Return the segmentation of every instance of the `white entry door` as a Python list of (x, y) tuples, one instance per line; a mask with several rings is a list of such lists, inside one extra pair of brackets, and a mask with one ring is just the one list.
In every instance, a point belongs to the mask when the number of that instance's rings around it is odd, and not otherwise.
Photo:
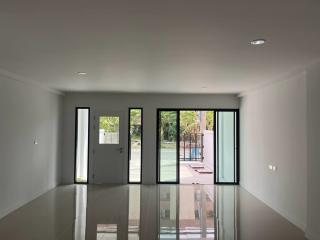
[(94, 128), (93, 161), (93, 183), (97, 184), (110, 183), (123, 183), (124, 155), (124, 118), (122, 112), (110, 111), (96, 111), (94, 119)]

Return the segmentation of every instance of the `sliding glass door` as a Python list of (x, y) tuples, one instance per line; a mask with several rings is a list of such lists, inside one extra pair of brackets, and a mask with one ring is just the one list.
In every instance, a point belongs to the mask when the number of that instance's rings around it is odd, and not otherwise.
[[(185, 139), (178, 134), (185, 125), (189, 128), (194, 125), (202, 127), (201, 121), (193, 122), (190, 123), (183, 117), (186, 110), (174, 109), (158, 109), (157, 116), (158, 121), (157, 126), (157, 183), (180, 183), (181, 176), (191, 172), (198, 180), (202, 177), (208, 177), (213, 171), (215, 184), (239, 184), (239, 132), (239, 110), (235, 109), (220, 109), (206, 112), (209, 120), (214, 118), (214, 123), (210, 125), (210, 121), (203, 121), (203, 132), (200, 134), (203, 139), (200, 143), (202, 151), (198, 152), (203, 155), (197, 164), (189, 158), (189, 162), (179, 162), (180, 158), (180, 152), (184, 157), (186, 147), (191, 147), (190, 156), (197, 153), (197, 146), (193, 144), (189, 135), (189, 142), (179, 141)], [(206, 155), (204, 150), (210, 149), (211, 145), (214, 149)], [(213, 125), (213, 129), (210, 131), (206, 129)], [(180, 170), (181, 166), (185, 166), (185, 170)], [(200, 115), (200, 121), (203, 114), (199, 114), (195, 116)], [(181, 123), (180, 119), (185, 119)]]
[(158, 145), (157, 168), (158, 166), (157, 175), (157, 183), (179, 183), (179, 132), (179, 110), (158, 110), (158, 124), (157, 129), (158, 133)]
[(215, 179), (215, 183), (228, 184), (236, 184), (239, 182), (238, 161), (238, 135), (239, 114), (238, 110), (216, 110), (215, 115)]

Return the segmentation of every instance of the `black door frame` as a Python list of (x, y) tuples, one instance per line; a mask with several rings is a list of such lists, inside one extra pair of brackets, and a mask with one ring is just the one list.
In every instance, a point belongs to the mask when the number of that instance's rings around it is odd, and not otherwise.
[[(161, 183), (162, 184), (179, 184), (180, 182), (180, 172), (179, 161), (177, 161), (177, 167), (176, 165), (177, 171), (177, 181), (163, 182), (160, 181), (159, 167), (160, 161), (160, 147), (159, 149), (160, 137), (159, 131), (160, 123), (160, 113), (163, 112), (176, 112), (177, 115), (176, 120), (176, 132), (178, 133), (179, 128), (180, 130), (180, 116), (179, 109), (159, 108), (157, 110), (157, 126), (156, 133), (157, 139), (156, 143), (157, 155), (156, 160), (157, 164), (156, 171), (156, 180), (157, 184)], [(180, 152), (179, 148), (179, 144), (176, 144), (176, 151), (177, 159), (179, 159)], [(176, 142), (179, 143), (180, 141), (180, 134), (177, 134), (177, 136)]]
[[(180, 140), (180, 131), (179, 133), (180, 125), (180, 111), (214, 111), (214, 132), (213, 136), (214, 144), (213, 148), (214, 150), (214, 160), (213, 158), (214, 166), (214, 179), (213, 183), (217, 185), (221, 184), (226, 185), (238, 185), (240, 177), (239, 175), (240, 163), (240, 155), (239, 147), (240, 143), (239, 132), (240, 134), (239, 125), (239, 109), (219, 108), (157, 108), (157, 112), (156, 147), (157, 154), (156, 159), (156, 184), (180, 184), (180, 163), (179, 159), (180, 155), (180, 146), (179, 148)], [(234, 160), (236, 165), (235, 170), (235, 182), (229, 182), (225, 183), (216, 181), (216, 172), (217, 174), (216, 167), (216, 128), (216, 112), (236, 112), (235, 130), (236, 130), (234, 134), (236, 135), (235, 140), (236, 140), (235, 149), (235, 158)], [(161, 182), (159, 174), (160, 168), (159, 163), (160, 165), (160, 147), (159, 149), (160, 137), (159, 131), (160, 123), (160, 113), (161, 111), (177, 112), (177, 122), (176, 126), (177, 138), (177, 181), (171, 182), (173, 181), (167, 182)]]

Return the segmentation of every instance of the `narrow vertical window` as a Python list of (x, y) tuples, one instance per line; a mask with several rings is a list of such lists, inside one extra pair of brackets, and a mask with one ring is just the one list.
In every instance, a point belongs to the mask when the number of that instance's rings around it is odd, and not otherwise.
[(218, 183), (225, 183), (238, 184), (239, 180), (238, 173), (238, 163), (239, 159), (238, 152), (238, 110), (216, 110), (216, 119), (215, 146), (215, 167), (216, 171), (215, 182)]
[(87, 183), (88, 181), (88, 169), (89, 147), (89, 123), (90, 109), (88, 108), (76, 108), (76, 138), (75, 153), (76, 157), (75, 158), (75, 183)]
[(142, 157), (142, 147), (143, 127), (142, 123), (143, 115), (143, 110), (140, 108), (130, 108), (129, 111), (129, 165), (128, 170), (129, 168), (128, 181), (130, 183), (141, 183)]

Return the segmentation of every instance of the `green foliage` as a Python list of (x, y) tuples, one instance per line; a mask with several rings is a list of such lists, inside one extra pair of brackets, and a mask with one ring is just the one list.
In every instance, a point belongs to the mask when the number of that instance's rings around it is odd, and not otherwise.
[[(180, 135), (195, 133), (200, 133), (200, 115), (201, 111), (180, 111)], [(177, 118), (176, 112), (171, 111), (165, 112), (161, 112), (161, 140), (170, 141), (175, 141), (176, 135), (176, 116)], [(205, 111), (205, 119), (206, 123), (205, 126), (206, 130), (213, 130), (214, 119), (214, 115), (213, 111)]]
[(141, 137), (141, 110), (139, 109), (131, 109), (130, 112), (130, 129), (131, 139), (140, 139)]
[(130, 124), (133, 125), (141, 125), (141, 109), (131, 109), (130, 112)]
[(109, 117), (103, 116), (105, 117), (100, 117), (99, 121), (100, 121), (99, 125), (100, 129), (104, 129), (107, 132), (118, 132), (119, 130), (119, 117)]
[[(182, 135), (187, 134), (196, 133), (200, 132), (200, 117), (201, 111), (180, 111), (180, 131)], [(213, 111), (206, 111), (205, 114), (206, 122), (205, 129), (208, 130), (213, 130), (214, 118), (213, 120), (214, 115)]]
[(206, 130), (213, 130), (214, 122), (214, 112), (212, 111), (207, 111), (206, 114)]
[(180, 111), (180, 133), (184, 135), (184, 134), (188, 134), (197, 132), (199, 131), (199, 127), (198, 112), (196, 111)]
[(161, 140), (170, 141), (175, 141), (176, 139), (176, 116), (177, 118), (176, 112), (169, 112), (163, 111), (165, 112), (161, 112), (160, 120), (161, 122), (161, 130), (160, 128), (161, 134)]
[[(176, 140), (176, 120), (177, 116), (175, 111), (162, 111), (161, 114), (161, 140), (163, 140), (171, 142)], [(199, 124), (199, 111), (180, 111), (180, 134), (187, 134), (199, 132), (200, 128)], [(141, 135), (141, 109), (131, 109), (130, 116), (130, 130), (131, 138), (136, 139), (140, 139)], [(107, 132), (119, 132), (119, 117), (100, 117), (100, 129), (103, 129)], [(206, 111), (206, 130), (213, 130), (214, 119), (213, 111)]]

